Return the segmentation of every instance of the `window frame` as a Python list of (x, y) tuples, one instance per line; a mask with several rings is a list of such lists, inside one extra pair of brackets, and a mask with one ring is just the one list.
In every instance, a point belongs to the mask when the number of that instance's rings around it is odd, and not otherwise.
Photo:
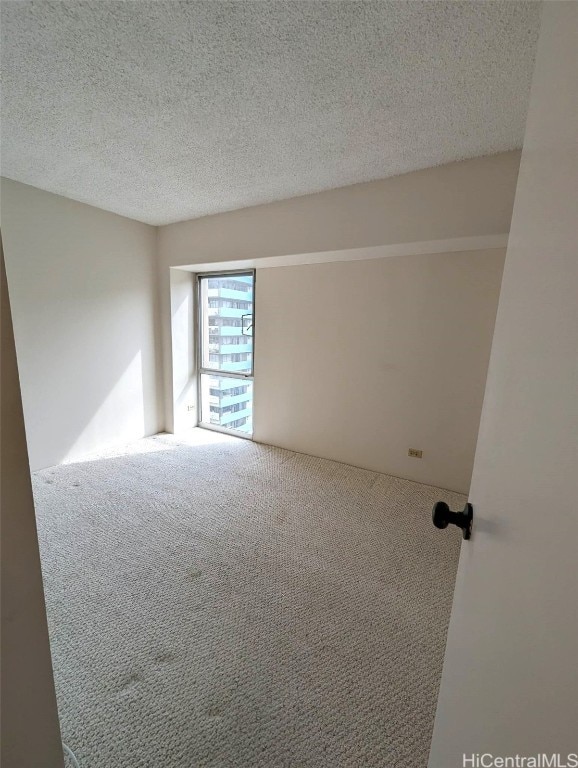
[[(200, 374), (219, 374), (227, 378), (254, 379), (255, 343), (255, 337), (256, 279), (256, 269), (246, 270), (231, 270), (219, 272), (196, 273), (196, 290), (195, 295), (197, 307), (196, 318), (196, 365), (199, 376), (199, 393), (200, 391)], [(252, 277), (253, 283), (253, 291), (252, 300), (253, 308), (252, 315), (253, 319), (252, 330), (251, 368), (250, 372), (240, 372), (208, 367), (203, 364), (203, 351), (205, 347), (205, 341), (203, 331), (203, 323), (201, 293), (201, 284), (203, 279), (222, 278), (227, 276), (246, 277)]]
[[(253, 431), (249, 434), (237, 429), (204, 422), (202, 420), (202, 412), (203, 408), (201, 378), (203, 374), (218, 377), (236, 379), (253, 383), (254, 392), (254, 374), (256, 325), (255, 321), (256, 313), (256, 269), (244, 269), (239, 270), (216, 271), (196, 273), (195, 278), (195, 291), (194, 296), (196, 307), (194, 314), (194, 332), (195, 360), (197, 387), (198, 426), (206, 429), (249, 440), (253, 440)], [(228, 276), (251, 276), (253, 280), (253, 316), (251, 366), (251, 372), (230, 371), (203, 366), (203, 347), (204, 343), (201, 292), (201, 284), (203, 279), (210, 278), (221, 278)]]

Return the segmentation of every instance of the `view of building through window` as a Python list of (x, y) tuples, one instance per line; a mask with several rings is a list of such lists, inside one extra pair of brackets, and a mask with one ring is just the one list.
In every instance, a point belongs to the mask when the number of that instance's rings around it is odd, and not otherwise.
[(254, 279), (252, 274), (236, 275), (229, 274), (221, 276), (200, 277), (200, 295), (201, 388), (201, 423), (218, 426), (247, 434), (252, 434), (253, 352), (253, 297)]

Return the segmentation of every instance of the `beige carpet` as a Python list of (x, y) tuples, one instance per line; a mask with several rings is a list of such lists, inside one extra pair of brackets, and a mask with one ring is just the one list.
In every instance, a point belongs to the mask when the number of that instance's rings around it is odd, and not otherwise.
[(63, 736), (84, 768), (357, 768), (368, 766), (416, 768), (426, 766), (461, 538), (458, 529), (434, 530), (430, 507), (440, 498), (461, 509), (465, 498), (439, 489), (196, 429), (185, 440), (163, 435), (143, 440), (122, 451), (36, 473), (34, 483), (55, 674)]

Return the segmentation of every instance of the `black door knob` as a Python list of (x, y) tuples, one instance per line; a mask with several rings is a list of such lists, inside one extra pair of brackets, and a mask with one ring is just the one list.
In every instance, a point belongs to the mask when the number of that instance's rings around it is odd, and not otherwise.
[(435, 526), (440, 529), (446, 528), (450, 523), (456, 525), (462, 529), (464, 539), (470, 539), (472, 530), (473, 520), (473, 508), (471, 504), (467, 502), (462, 512), (453, 512), (445, 502), (439, 501), (434, 505), (432, 513), (432, 519)]

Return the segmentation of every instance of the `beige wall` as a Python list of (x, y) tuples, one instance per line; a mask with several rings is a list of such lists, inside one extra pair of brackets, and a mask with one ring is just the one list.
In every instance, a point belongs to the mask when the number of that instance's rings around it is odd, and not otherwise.
[[(91, 207), (14, 182), (2, 179), (2, 209), (8, 277), (11, 285), (16, 341), (20, 357), (24, 409), (33, 469), (78, 458), (104, 446), (159, 431), (185, 428), (196, 423), (194, 370), (192, 348), (192, 297), (190, 276), (174, 268), (225, 259), (232, 267), (239, 258), (269, 265), (271, 258), (311, 259), (375, 258), (381, 249), (390, 254), (447, 251), (505, 237), (508, 230), (519, 155), (515, 152), (448, 165), (392, 178), (170, 226), (158, 230)], [(273, 429), (261, 418), (258, 434), (269, 440)], [(393, 472), (406, 473), (397, 462), (382, 464), (382, 456), (377, 464)], [(162, 298), (161, 323), (156, 322), (158, 282)], [(461, 485), (471, 457), (460, 459)], [(163, 337), (164, 367), (160, 363), (159, 336)], [(281, 445), (292, 438), (276, 434)]]
[[(254, 423), (255, 440), (467, 493), (470, 480), (504, 257), (504, 249), (474, 252), (397, 257), (363, 261), (261, 269), (257, 271), (256, 353)], [(408, 458), (409, 447), (424, 451), (422, 459)]]
[(172, 269), (170, 273), (171, 289), (171, 345), (172, 395), (174, 406), (174, 419), (173, 428), (176, 433), (197, 426), (197, 397), (195, 319), (195, 276), (187, 271)]
[(347, 249), (398, 243), (418, 242), (507, 233), (509, 229), (520, 156), (519, 152), (508, 152), (493, 156), (452, 163), (399, 176), (216, 215), (161, 227), (159, 241), (162, 266), (171, 266)]
[(50, 654), (34, 509), (12, 325), (3, 258), (0, 242), (1, 268), (1, 455), (1, 572), (2, 724), (0, 763), (7, 768), (28, 768), (35, 766), (58, 768), (63, 765), (63, 759)]
[(165, 425), (171, 431), (182, 420), (179, 412), (175, 422), (171, 330), (172, 306), (169, 274), (171, 267), (202, 265), (203, 270), (213, 264), (220, 268), (259, 266), (260, 261), (290, 256), (295, 263), (315, 260), (318, 254), (323, 259), (341, 259), (344, 251), (377, 247), (389, 249), (389, 253), (429, 253), (491, 247), (490, 241), (508, 235), (519, 163), (519, 152), (508, 152), (493, 156), (464, 161), (391, 178), (161, 227), (159, 231), (159, 277), (161, 293), (161, 321), (164, 359)]
[(462, 753), (486, 752), (504, 756), (560, 753), (564, 765), (567, 753), (577, 753), (578, 694), (578, 613), (576, 609), (578, 520), (578, 182), (576, 132), (578, 125), (578, 3), (546, 2), (544, 8), (519, 179), (493, 343), (470, 496), (474, 509), (474, 536), (462, 546), (429, 767), (462, 766)]
[(102, 447), (156, 432), (163, 426), (159, 414), (162, 380), (157, 305), (156, 230), (152, 227), (15, 182), (2, 179), (2, 229), (22, 387), (22, 393), (31, 467), (35, 469), (80, 457)]

